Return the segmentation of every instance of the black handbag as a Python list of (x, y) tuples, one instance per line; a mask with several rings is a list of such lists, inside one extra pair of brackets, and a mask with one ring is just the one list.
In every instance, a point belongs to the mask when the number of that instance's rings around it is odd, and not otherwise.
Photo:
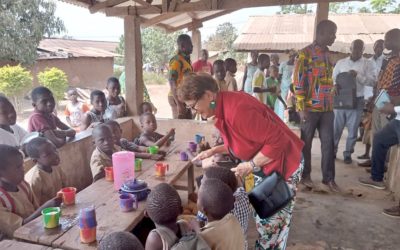
[(294, 197), (294, 193), (285, 180), (281, 174), (275, 171), (268, 176), (263, 179), (261, 183), (254, 187), (252, 191), (248, 195), (249, 200), (256, 212), (260, 218), (264, 219), (273, 215), (280, 210), (286, 206)]

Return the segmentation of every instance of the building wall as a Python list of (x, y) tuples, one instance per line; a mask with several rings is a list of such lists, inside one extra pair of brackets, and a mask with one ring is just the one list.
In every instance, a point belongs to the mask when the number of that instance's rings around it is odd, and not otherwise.
[[(68, 78), (69, 85), (75, 87), (98, 89), (104, 89), (108, 78), (113, 75), (113, 57), (76, 57), (74, 58), (41, 59), (36, 61), (34, 65), (30, 68), (33, 78), (33, 86), (38, 86), (37, 75), (39, 72), (43, 71), (47, 68), (56, 67), (64, 71)], [(8, 64), (13, 65), (18, 65), (14, 62), (0, 61), (0, 67)]]

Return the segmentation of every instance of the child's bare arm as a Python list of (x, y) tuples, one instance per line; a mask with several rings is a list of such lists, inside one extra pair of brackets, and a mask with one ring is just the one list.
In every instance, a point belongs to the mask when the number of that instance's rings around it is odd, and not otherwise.
[(62, 201), (62, 199), (61, 195), (50, 200), (45, 203), (40, 207), (32, 214), (23, 220), (23, 225), (33, 220), (41, 215), (41, 211), (46, 208), (51, 207), (58, 207), (60, 206)]
[(56, 130), (48, 130), (43, 133), (45, 137), (49, 140), (58, 148), (62, 147), (66, 142), (66, 138), (65, 136), (63, 137), (57, 136), (55, 133)]
[(58, 119), (57, 118), (56, 123), (57, 128), (58, 128), (64, 132), (66, 137), (75, 137), (76, 133), (76, 131), (70, 127), (65, 124), (66, 123), (60, 122), (62, 121)]
[(82, 124), (80, 128), (80, 131), (84, 131), (85, 130), (90, 126), (91, 122), (91, 117), (89, 115), (85, 114), (83, 117), (82, 122)]
[(164, 136), (154, 144), (159, 147), (160, 147), (164, 145), (169, 139), (170, 138), (175, 135), (175, 130), (174, 128), (170, 130), (167, 135)]
[(146, 240), (145, 249), (146, 250), (162, 250), (163, 248), (163, 244), (161, 238), (158, 233), (154, 232), (150, 232)]
[(69, 126), (72, 127), (73, 127), (71, 121), (70, 117), (68, 116), (66, 116), (66, 120)]

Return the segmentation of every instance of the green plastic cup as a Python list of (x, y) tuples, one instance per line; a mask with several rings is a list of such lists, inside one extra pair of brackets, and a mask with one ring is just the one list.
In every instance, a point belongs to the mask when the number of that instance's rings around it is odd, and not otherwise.
[(135, 171), (139, 172), (140, 171), (142, 170), (142, 164), (143, 160), (139, 158), (136, 158), (135, 161)]
[(148, 149), (150, 154), (157, 154), (159, 150), (159, 147), (157, 146), (150, 146)]
[(61, 213), (61, 209), (58, 207), (50, 207), (42, 210), (41, 212), (43, 216), (44, 227), (49, 229), (58, 227), (59, 225), (59, 221)]

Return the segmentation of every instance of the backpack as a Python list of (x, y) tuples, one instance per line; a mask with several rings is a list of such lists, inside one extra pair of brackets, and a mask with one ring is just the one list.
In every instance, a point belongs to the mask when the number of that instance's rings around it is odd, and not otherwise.
[[(0, 187), (0, 203), (9, 211), (15, 214), (16, 214), (16, 211), (14, 199), (11, 197), (7, 191)], [(22, 181), (18, 186), (18, 188), (22, 190), (27, 196), (28, 197), (30, 197), (29, 186), (29, 185), (26, 181)]]

